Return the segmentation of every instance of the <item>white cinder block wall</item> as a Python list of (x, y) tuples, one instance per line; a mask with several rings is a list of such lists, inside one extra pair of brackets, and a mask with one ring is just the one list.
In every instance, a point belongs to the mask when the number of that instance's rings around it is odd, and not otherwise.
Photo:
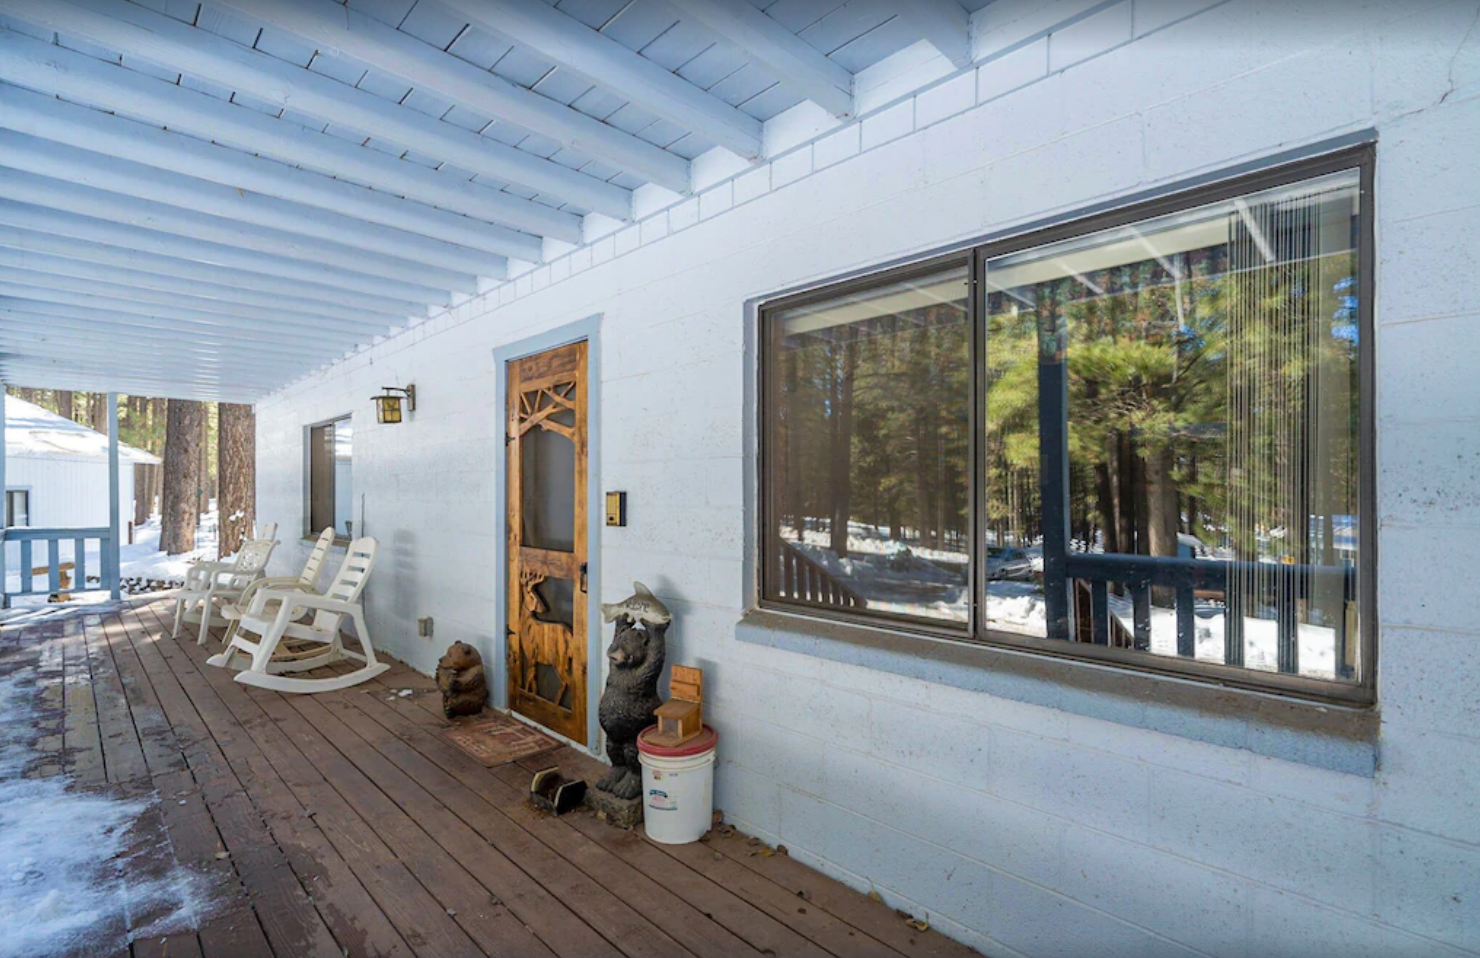
[[(722, 753), (717, 800), (732, 820), (994, 955), (1398, 955), (1480, 953), (1480, 589), (1471, 555), (1479, 534), (1480, 310), (1473, 295), (1480, 269), (1480, 2), (1353, 0), (1342, 2), (1127, 0), (1022, 44), (1086, 2), (997, 4), (1045, 8), (979, 44), (1007, 52), (623, 229), (278, 393), (258, 406), (259, 516), (301, 526), (305, 425), (353, 412), (356, 515), (383, 543), (385, 562), (370, 589), (371, 620), (383, 647), (424, 670), (454, 638), (495, 650), (495, 548), (503, 525), (493, 506), (502, 425), (491, 350), (553, 327), (600, 313), (602, 487), (629, 491), (630, 526), (601, 530), (601, 597), (615, 601), (640, 577), (677, 610), (671, 657), (705, 666)], [(1378, 132), (1377, 227), (1381, 735), (1376, 774), (1350, 774), (738, 641), (737, 624), (748, 607), (753, 355), (743, 306), (749, 298), (1367, 128)], [(368, 398), (382, 385), (415, 381), (419, 408), (406, 425), (376, 427)], [(436, 616), (436, 639), (415, 638), (415, 618)]]

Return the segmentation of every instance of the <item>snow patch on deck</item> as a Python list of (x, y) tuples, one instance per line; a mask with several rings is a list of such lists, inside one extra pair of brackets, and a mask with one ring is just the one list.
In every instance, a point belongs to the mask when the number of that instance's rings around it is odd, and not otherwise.
[(128, 942), (198, 927), (211, 911), (213, 898), (207, 878), (177, 862), (159, 814), (157, 794), (131, 799), (116, 798), (104, 791), (78, 791), (64, 774), (45, 778), (26, 778), (42, 758), (35, 746), (40, 715), (35, 669), (19, 669), (0, 678), (0, 860), (0, 958), (45, 955), (112, 954), (124, 949)]

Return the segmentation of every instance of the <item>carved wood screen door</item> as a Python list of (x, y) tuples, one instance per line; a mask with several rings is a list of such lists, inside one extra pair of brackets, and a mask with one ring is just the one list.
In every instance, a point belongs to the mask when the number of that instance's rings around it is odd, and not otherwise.
[(510, 707), (540, 724), (577, 742), (586, 740), (587, 623), (587, 343), (580, 342), (509, 362), (507, 384), (508, 621), (506, 625)]

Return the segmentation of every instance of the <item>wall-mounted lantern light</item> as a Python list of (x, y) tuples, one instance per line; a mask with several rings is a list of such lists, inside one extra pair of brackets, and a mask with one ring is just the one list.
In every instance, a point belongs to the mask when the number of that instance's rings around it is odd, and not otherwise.
[(403, 421), (402, 402), (404, 397), (407, 411), (415, 412), (416, 404), (416, 392), (414, 384), (404, 388), (384, 386), (382, 394), (371, 397), (376, 406), (378, 423), (387, 424), (399, 423)]

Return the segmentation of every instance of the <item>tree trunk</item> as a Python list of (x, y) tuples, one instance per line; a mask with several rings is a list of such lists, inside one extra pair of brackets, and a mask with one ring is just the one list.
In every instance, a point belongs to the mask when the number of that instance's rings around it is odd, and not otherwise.
[(203, 515), (209, 511), (209, 422), (209, 404), (202, 403), (202, 412), (199, 424), (199, 440), (197, 448), (199, 458), (196, 494), (196, 505), (197, 513)]
[(235, 554), (253, 527), (255, 515), (255, 420), (253, 406), (223, 402), (218, 406), (217, 455), (219, 536), (219, 554), (223, 556)]
[(1118, 545), (1121, 553), (1136, 554), (1142, 551), (1136, 537), (1138, 502), (1136, 475), (1136, 457), (1128, 432), (1117, 430), (1115, 483), (1112, 490), (1116, 501), (1118, 532)]
[(69, 420), (75, 419), (75, 413), (74, 394), (70, 391), (57, 390), (55, 394), (57, 406), (58, 415)]
[(88, 404), (89, 424), (93, 430), (104, 434), (108, 432), (107, 417), (107, 393), (88, 393)]
[(201, 425), (204, 415), (204, 406), (196, 401), (170, 400), (168, 404), (163, 477), (161, 550), (172, 555), (194, 550), (198, 513)]
[(146, 523), (149, 519), (151, 500), (150, 501), (151, 486), (149, 472), (151, 465), (136, 462), (133, 466), (133, 490), (134, 496), (133, 523), (136, 528)]
[[(1173, 448), (1168, 443), (1149, 450), (1144, 462), (1147, 498), (1149, 553), (1154, 556), (1176, 557), (1178, 550), (1178, 495), (1175, 481)], [(1158, 606), (1169, 607), (1174, 604), (1174, 590), (1169, 586), (1158, 586), (1153, 589), (1153, 602)]]
[[(1100, 545), (1103, 552), (1110, 554), (1119, 553), (1118, 528), (1113, 487), (1111, 463), (1099, 462), (1094, 465), (1094, 471), (1097, 500), (1097, 508), (1100, 518)], [(1112, 450), (1109, 456), (1113, 463), (1114, 454)]]
[(851, 442), (853, 427), (853, 391), (857, 360), (857, 340), (851, 336), (845, 344), (834, 387), (835, 408), (833, 418), (830, 482), (832, 496), (831, 549), (840, 558), (848, 557), (848, 538), (851, 507)]

